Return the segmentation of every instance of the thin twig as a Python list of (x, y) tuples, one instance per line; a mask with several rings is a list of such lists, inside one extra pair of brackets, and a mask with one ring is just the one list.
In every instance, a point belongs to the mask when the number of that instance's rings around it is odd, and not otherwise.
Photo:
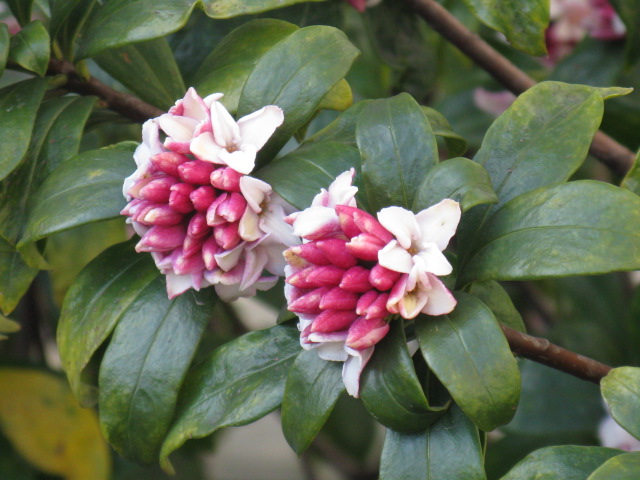
[[(477, 35), (468, 29), (444, 8), (434, 0), (405, 0), (408, 5), (432, 27), (506, 88), (518, 95), (536, 84), (534, 80), (513, 64)], [(630, 169), (634, 162), (635, 156), (630, 150), (599, 130), (594, 137), (590, 152), (617, 174), (623, 175)]]
[(602, 378), (608, 374), (612, 367), (558, 346), (543, 338), (531, 336), (505, 326), (501, 325), (503, 331), (513, 352), (521, 356), (585, 380), (598, 384)]

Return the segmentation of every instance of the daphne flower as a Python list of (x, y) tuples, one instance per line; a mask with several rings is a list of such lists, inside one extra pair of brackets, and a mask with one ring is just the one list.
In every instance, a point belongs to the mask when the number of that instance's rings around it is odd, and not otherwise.
[[(166, 277), (168, 296), (173, 298), (191, 288), (198, 289), (214, 284), (219, 296), (225, 300), (254, 295), (257, 289), (270, 288), (284, 271), (283, 249), (299, 242), (283, 219), (293, 209), (264, 182), (237, 170), (223, 161), (213, 161), (194, 146), (203, 135), (225, 137), (235, 124), (218, 101), (222, 94), (214, 94), (202, 100), (192, 88), (167, 114), (146, 122), (143, 128), (143, 141), (134, 154), (137, 170), (124, 181), (124, 194), (129, 202), (122, 212), (142, 238), (136, 247), (138, 252), (151, 252), (157, 266)], [(259, 139), (257, 149), (263, 145), (279, 123), (272, 120), (265, 125), (261, 111), (281, 112), (278, 107), (270, 106), (246, 117), (243, 123), (243, 138), (252, 140)], [(263, 275), (266, 269), (271, 275)]]

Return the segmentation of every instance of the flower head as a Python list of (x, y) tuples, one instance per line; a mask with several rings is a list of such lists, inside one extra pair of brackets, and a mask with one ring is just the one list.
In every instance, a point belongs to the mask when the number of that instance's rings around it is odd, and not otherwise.
[[(227, 300), (255, 294), (256, 289), (267, 289), (275, 283), (278, 277), (262, 275), (265, 269), (273, 275), (284, 275), (283, 249), (299, 242), (282, 218), (292, 209), (265, 182), (245, 175), (252, 169), (255, 154), (282, 121), (282, 112), (278, 107), (269, 106), (240, 120), (242, 128), (238, 127), (218, 101), (223, 94), (214, 94), (202, 100), (192, 88), (165, 114), (146, 122), (143, 127), (143, 141), (134, 154), (137, 170), (124, 181), (123, 192), (129, 202), (122, 212), (142, 239), (135, 248), (141, 252), (151, 252), (157, 266), (166, 277), (168, 294), (171, 299), (190, 288), (198, 289), (214, 284), (220, 297)], [(204, 149), (203, 135), (224, 142), (230, 131), (238, 150), (229, 153), (233, 142), (228, 142), (221, 148)], [(232, 155), (243, 150), (245, 154)], [(241, 163), (240, 171), (234, 167)]]

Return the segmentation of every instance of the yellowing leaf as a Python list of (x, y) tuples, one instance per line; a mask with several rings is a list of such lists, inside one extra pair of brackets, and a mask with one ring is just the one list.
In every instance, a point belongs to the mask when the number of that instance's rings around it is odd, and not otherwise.
[(342, 79), (332, 87), (322, 99), (318, 107), (319, 110), (324, 109), (340, 111), (343, 111), (350, 107), (353, 103), (353, 96), (351, 88), (349, 84), (345, 79)]
[(20, 330), (20, 325), (16, 322), (0, 314), (0, 340), (7, 339), (6, 333), (13, 333)]
[(24, 368), (0, 368), (0, 428), (21, 455), (36, 467), (44, 472), (61, 476), (67, 480), (107, 480), (110, 475), (111, 464), (109, 451), (102, 437), (94, 411), (80, 408), (64, 380), (52, 374), (39, 370)]

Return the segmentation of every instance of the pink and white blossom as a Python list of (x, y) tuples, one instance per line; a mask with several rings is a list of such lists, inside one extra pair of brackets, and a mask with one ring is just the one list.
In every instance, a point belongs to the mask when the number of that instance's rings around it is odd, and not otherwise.
[(614, 448), (627, 451), (640, 451), (640, 440), (634, 437), (623, 428), (607, 413), (605, 417), (601, 422), (598, 429), (598, 435), (601, 445), (605, 447)]

